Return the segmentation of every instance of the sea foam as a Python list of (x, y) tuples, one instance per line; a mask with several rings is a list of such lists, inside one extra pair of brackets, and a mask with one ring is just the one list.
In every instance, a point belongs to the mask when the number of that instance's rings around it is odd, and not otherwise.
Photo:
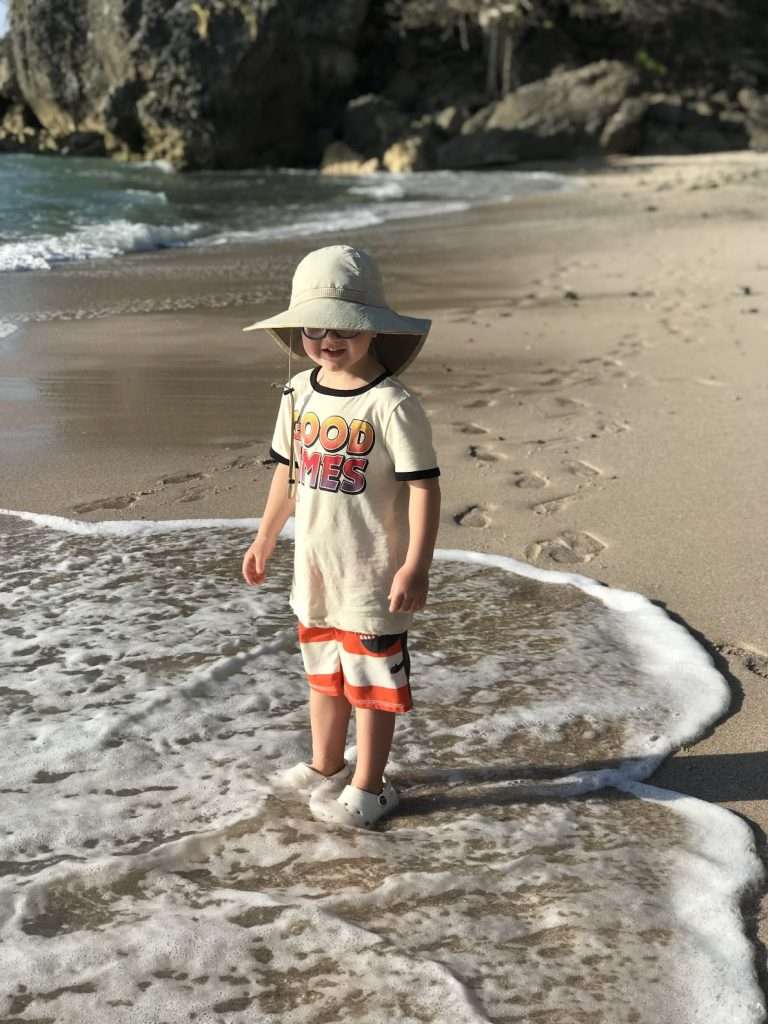
[(107, 259), (127, 253), (153, 250), (186, 244), (201, 231), (200, 225), (192, 223), (173, 226), (153, 225), (117, 219), (109, 222), (88, 225), (58, 236), (51, 235), (0, 245), (0, 272), (27, 270), (48, 270), (57, 263), (96, 259)]
[[(372, 227), (393, 220), (444, 215), (487, 203), (507, 202), (531, 192), (560, 191), (578, 186), (576, 179), (556, 174), (499, 169), (484, 171), (432, 171), (407, 174), (378, 173), (366, 176), (334, 176), (307, 169), (269, 169), (223, 172), (200, 172), (192, 176), (177, 174), (165, 162), (124, 164), (102, 159), (71, 158), (66, 161), (11, 153), (0, 164), (0, 196), (4, 189), (15, 198), (3, 208), (3, 236), (0, 245), (0, 271), (47, 270), (62, 263), (116, 258), (126, 254), (187, 245), (218, 246), (241, 242), (256, 243)], [(48, 196), (48, 202), (41, 205), (40, 196)]]
[[(330, 828), (309, 816), (304, 796), (279, 786), (276, 771), (309, 755), (306, 683), (286, 598), (292, 555), (290, 523), (258, 589), (245, 585), (239, 565), (258, 519), (94, 523), (0, 510), (2, 624), (0, 628), (1, 779), (0, 1014), (30, 1020), (52, 1015), (61, 1022), (211, 1021), (269, 1015), (291, 1024), (324, 1020), (384, 1022), (586, 1019), (607, 1024), (758, 1024), (765, 1011), (739, 911), (740, 900), (763, 879), (750, 831), (736, 815), (638, 782), (675, 746), (692, 740), (728, 709), (729, 690), (707, 654), (686, 631), (641, 595), (603, 586), (582, 575), (544, 571), (508, 558), (457, 551), (437, 552), (429, 604), (410, 631), (415, 711), (399, 717), (389, 774), (402, 794), (400, 810), (375, 833)], [(356, 757), (352, 733), (345, 756)]]

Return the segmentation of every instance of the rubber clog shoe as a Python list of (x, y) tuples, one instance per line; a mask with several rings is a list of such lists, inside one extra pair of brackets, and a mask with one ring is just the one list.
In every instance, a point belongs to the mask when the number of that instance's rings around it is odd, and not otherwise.
[(310, 800), (310, 810), (315, 818), (324, 822), (344, 825), (356, 828), (370, 829), (386, 815), (392, 812), (399, 804), (398, 793), (389, 781), (384, 778), (382, 793), (375, 794), (347, 784), (335, 801), (328, 800), (329, 790), (325, 787), (319, 787)]
[(328, 790), (339, 791), (347, 782), (352, 775), (352, 767), (346, 762), (339, 771), (330, 776), (326, 776), (314, 769), (307, 762), (301, 762), (291, 768), (276, 773), (274, 780), (276, 784), (304, 792), (311, 792), (321, 786)]

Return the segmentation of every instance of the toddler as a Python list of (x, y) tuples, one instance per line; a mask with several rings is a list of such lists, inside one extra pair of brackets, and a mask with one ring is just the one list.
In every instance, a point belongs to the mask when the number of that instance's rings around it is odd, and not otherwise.
[[(285, 774), (292, 785), (318, 791), (309, 806), (322, 819), (368, 829), (397, 806), (398, 794), (384, 774), (391, 748), (396, 714), (412, 710), (407, 632), (414, 612), (424, 607), (440, 511), (439, 473), (429, 423), (420, 403), (395, 376), (415, 359), (431, 326), (430, 321), (399, 315), (387, 306), (379, 270), (369, 253), (343, 244), (314, 250), (300, 261), (294, 275), (289, 309), (244, 330), (266, 329), (288, 354), (289, 370), (270, 451), (277, 464), (257, 536), (244, 555), (242, 573), (248, 584), (261, 584), (279, 533), (289, 516), (295, 515), (295, 552), (290, 604), (298, 619), (298, 638), (310, 689), (312, 763), (300, 763)], [(354, 773), (343, 759), (351, 706), (355, 706), (357, 757)], [(315, 366), (291, 376), (291, 360), (294, 355), (307, 355)]]

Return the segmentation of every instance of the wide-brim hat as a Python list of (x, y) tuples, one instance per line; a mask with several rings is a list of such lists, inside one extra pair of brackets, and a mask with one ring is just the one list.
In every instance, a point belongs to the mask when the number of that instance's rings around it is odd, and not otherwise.
[(399, 374), (413, 361), (423, 345), (431, 326), (431, 320), (401, 315), (390, 308), (385, 298), (381, 275), (373, 258), (366, 251), (346, 245), (334, 245), (312, 251), (300, 261), (294, 273), (289, 309), (245, 327), (244, 331), (261, 329), (268, 331), (284, 352), (306, 358), (301, 337), (301, 327), (310, 327), (377, 332), (371, 348), (377, 360), (392, 374)]

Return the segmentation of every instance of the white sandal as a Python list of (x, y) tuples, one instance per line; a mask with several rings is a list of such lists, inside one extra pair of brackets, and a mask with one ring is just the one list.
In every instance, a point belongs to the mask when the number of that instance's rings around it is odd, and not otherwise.
[(273, 780), (277, 785), (291, 788), (306, 792), (310, 792), (319, 787), (328, 784), (327, 789), (340, 790), (352, 775), (352, 766), (346, 762), (340, 770), (332, 775), (326, 776), (313, 768), (307, 762), (300, 762), (291, 768), (278, 772), (274, 775)]
[(347, 784), (335, 801), (322, 800), (321, 796), (327, 796), (328, 792), (325, 787), (316, 794), (318, 798), (310, 799), (310, 811), (316, 819), (329, 823), (341, 824), (356, 828), (372, 828), (382, 818), (393, 811), (399, 805), (399, 795), (392, 785), (385, 777), (381, 794), (375, 794)]

